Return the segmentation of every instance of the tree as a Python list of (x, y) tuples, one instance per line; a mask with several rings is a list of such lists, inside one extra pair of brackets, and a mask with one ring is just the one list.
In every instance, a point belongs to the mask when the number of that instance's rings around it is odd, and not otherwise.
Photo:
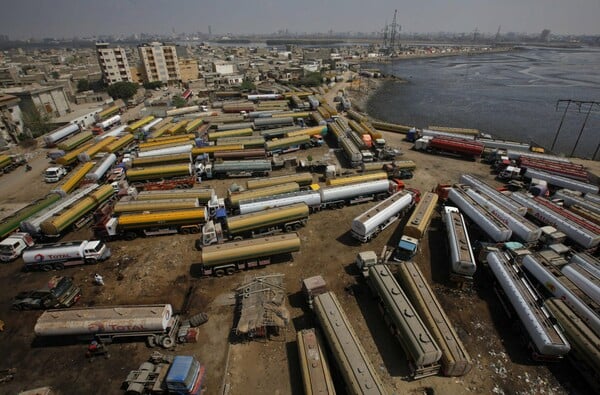
[(321, 85), (322, 81), (322, 77), (321, 73), (317, 72), (311, 72), (306, 74), (300, 79), (295, 83), (295, 85), (300, 86), (305, 86), (309, 87), (313, 86), (317, 86)]
[(172, 103), (176, 108), (180, 108), (186, 106), (186, 100), (181, 97), (182, 96), (176, 95), (172, 97)]
[(52, 78), (54, 79), (58, 79), (60, 75), (58, 71), (53, 71), (51, 74)]
[(34, 108), (29, 108), (23, 111), (23, 115), (24, 127), (29, 130), (34, 138), (42, 135), (54, 129), (54, 126), (50, 122), (51, 116), (46, 113), (42, 113), (38, 110)]
[(240, 87), (242, 91), (254, 91), (256, 88), (255, 84), (249, 79), (247, 78), (245, 78)]
[(151, 82), (145, 82), (143, 85), (144, 88), (149, 90), (152, 89), (161, 88), (163, 85), (164, 84), (160, 81), (155, 81)]
[(138, 84), (130, 82), (122, 81), (123, 82), (118, 82), (108, 87), (107, 92), (113, 99), (122, 99), (126, 101), (130, 100), (136, 93), (139, 87)]
[(86, 91), (90, 90), (90, 84), (88, 80), (86, 79), (79, 79), (77, 83), (77, 91), (80, 92)]

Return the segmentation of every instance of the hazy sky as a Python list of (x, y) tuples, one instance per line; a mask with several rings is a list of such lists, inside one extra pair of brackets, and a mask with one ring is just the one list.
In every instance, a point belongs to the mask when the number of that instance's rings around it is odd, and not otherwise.
[(537, 33), (546, 28), (554, 33), (583, 34), (600, 34), (600, 0), (413, 0), (409, 1), (395, 0), (211, 0), (5, 0), (0, 18), (0, 34), (7, 34), (11, 39), (86, 36), (101, 34), (159, 33), (206, 32), (211, 24), (213, 34), (269, 33), (284, 29), (294, 32), (316, 32), (339, 31), (368, 32), (381, 31), (386, 21), (391, 24), (394, 9), (398, 9), (398, 20), (403, 32), (472, 32), (476, 27), (481, 32), (495, 33), (500, 24), (502, 33), (511, 31)]

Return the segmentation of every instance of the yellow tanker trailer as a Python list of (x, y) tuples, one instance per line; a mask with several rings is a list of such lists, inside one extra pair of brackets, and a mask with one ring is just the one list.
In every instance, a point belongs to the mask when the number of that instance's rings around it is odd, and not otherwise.
[(313, 183), (313, 177), (311, 173), (307, 172), (303, 172), (275, 177), (250, 179), (246, 183), (248, 189), (255, 189), (269, 187), (273, 186), (287, 183), (292, 182), (296, 182), (301, 186), (305, 186), (309, 185)]
[(183, 176), (188, 176), (192, 174), (192, 166), (187, 162), (186, 164), (176, 164), (143, 168), (128, 169), (126, 173), (127, 178), (130, 182), (135, 181), (140, 181), (162, 179)]
[(193, 198), (191, 199), (177, 199), (155, 200), (122, 200), (116, 203), (113, 210), (114, 214), (117, 215), (124, 213), (137, 212), (156, 212), (185, 209), (190, 209), (199, 207), (198, 199)]
[(273, 263), (273, 258), (289, 255), (300, 250), (300, 239), (296, 233), (290, 233), (288, 234), (278, 235), (254, 239), (236, 241), (204, 247), (200, 253), (200, 262), (192, 267), (197, 266), (201, 275), (214, 275), (218, 277), (235, 273), (236, 271), (265, 266)]
[(47, 220), (43, 221), (40, 225), (41, 230), (44, 235), (50, 237), (57, 237), (66, 229), (97, 207), (102, 203), (114, 195), (115, 191), (111, 184), (102, 186), (92, 193), (76, 202), (74, 205), (66, 209), (56, 216)]
[(309, 209), (307, 204), (303, 203), (299, 203), (291, 205), (273, 208), (242, 215), (232, 216), (225, 219), (223, 224), (212, 221), (208, 221), (202, 228), (202, 236), (196, 245), (197, 249), (216, 243), (221, 243), (228, 239), (240, 240), (248, 237), (253, 238), (261, 236), (272, 235), (283, 231), (288, 232), (298, 229), (306, 224), (309, 216)]
[(96, 237), (103, 240), (118, 239), (132, 240), (139, 236), (154, 236), (179, 233), (185, 234), (192, 233), (198, 233), (200, 230), (200, 225), (206, 221), (207, 217), (207, 211), (205, 207), (198, 207), (198, 208), (145, 213), (127, 213), (123, 214), (118, 217), (110, 217), (94, 227)]

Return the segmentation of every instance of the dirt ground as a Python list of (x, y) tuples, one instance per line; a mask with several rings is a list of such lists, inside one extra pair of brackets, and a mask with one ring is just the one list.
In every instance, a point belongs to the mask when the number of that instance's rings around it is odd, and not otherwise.
[[(176, 235), (109, 243), (114, 256), (95, 266), (82, 266), (66, 269), (62, 274), (73, 276), (84, 292), (78, 306), (169, 303), (179, 310), (190, 287), (194, 289), (190, 313), (207, 312), (209, 322), (202, 326), (198, 343), (178, 345), (172, 353), (196, 355), (207, 367), (206, 394), (303, 394), (295, 337), (296, 331), (316, 325), (300, 293), (301, 279), (318, 274), (324, 276), (330, 290), (335, 292), (369, 356), (390, 393), (403, 394), (544, 394), (591, 393), (577, 373), (565, 361), (551, 366), (531, 361), (519, 334), (504, 313), (484, 269), (477, 273), (472, 289), (458, 290), (448, 283), (448, 260), (444, 248), (444, 232), (438, 213), (434, 218), (416, 261), (429, 281), (474, 361), (474, 368), (467, 376), (457, 378), (431, 377), (414, 381), (409, 381), (406, 358), (399, 344), (390, 334), (373, 298), (352, 264), (357, 252), (369, 249), (379, 252), (385, 244), (393, 246), (400, 237), (403, 222), (388, 228), (369, 244), (360, 246), (349, 234), (352, 219), (375, 204), (369, 203), (336, 210), (327, 210), (311, 215), (307, 225), (298, 232), (303, 245), (291, 262), (268, 266), (260, 270), (243, 272), (222, 278), (198, 278), (191, 268), (198, 256), (194, 248), (194, 235)], [(129, 371), (138, 367), (153, 352), (142, 342), (125, 342), (109, 345), (110, 359), (85, 359), (86, 343), (41, 341), (34, 336), (33, 327), (40, 311), (14, 312), (9, 310), (11, 298), (18, 292), (42, 286), (53, 273), (21, 272), (22, 261), (0, 266), (0, 319), (6, 323), (0, 335), (0, 369), (17, 368), (14, 381), (0, 384), (0, 394), (13, 394), (22, 390), (48, 385), (65, 394), (121, 394), (120, 386)], [(291, 319), (286, 331), (269, 340), (230, 342), (234, 316), (231, 292), (248, 278), (269, 273), (284, 273)], [(405, 183), (422, 191), (431, 190), (437, 183), (454, 183), (465, 172), (489, 177), (489, 167), (479, 163), (415, 152), (399, 135), (385, 133), (385, 139), (404, 152), (402, 159), (414, 160), (418, 167), (412, 180)], [(8, 212), (42, 196), (53, 187), (43, 183), (40, 173), (47, 165), (44, 149), (30, 161), (34, 170), (26, 173), (22, 168), (0, 178), (0, 207)], [(91, 230), (86, 228), (65, 235), (64, 240), (92, 238)], [(214, 187), (221, 197), (230, 184), (242, 179), (204, 183)], [(312, 155), (314, 160), (327, 153), (328, 147), (323, 147), (296, 155)], [(102, 288), (91, 284), (95, 272), (103, 274), (106, 285)]]

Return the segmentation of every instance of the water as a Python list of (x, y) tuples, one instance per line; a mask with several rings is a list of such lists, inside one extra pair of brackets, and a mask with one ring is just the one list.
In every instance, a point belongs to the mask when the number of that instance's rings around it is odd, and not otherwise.
[[(475, 128), (498, 137), (528, 142), (532, 140), (549, 149), (560, 123), (566, 104), (557, 106), (557, 100), (568, 99), (600, 102), (600, 49), (554, 49), (530, 48), (522, 51), (507, 53), (399, 61), (389, 64), (377, 64), (364, 66), (380, 68), (382, 72), (406, 79), (408, 83), (391, 82), (386, 84), (368, 101), (367, 110), (371, 116), (385, 121), (416, 126), (421, 128), (433, 125), (456, 127)], [(572, 103), (566, 116), (554, 149), (558, 153), (571, 154), (590, 105), (583, 106), (580, 113)], [(600, 143), (600, 104), (595, 106), (588, 119), (575, 153), (578, 157), (591, 158)]]

